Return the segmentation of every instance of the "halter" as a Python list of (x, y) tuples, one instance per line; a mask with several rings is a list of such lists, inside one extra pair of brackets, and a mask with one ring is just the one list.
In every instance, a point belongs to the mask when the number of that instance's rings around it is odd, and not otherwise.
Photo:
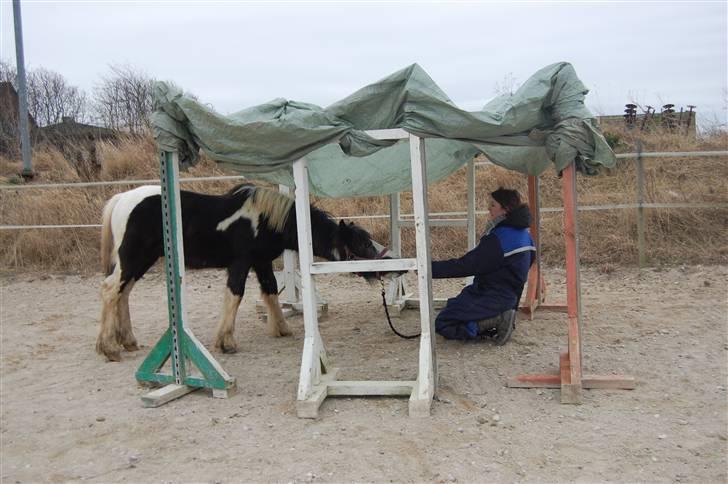
[[(406, 339), (412, 339), (417, 338), (422, 334), (420, 333), (409, 335), (405, 335), (399, 332), (394, 326), (391, 319), (386, 301), (386, 292), (384, 279), (379, 272), (375, 272), (375, 276), (380, 282), (382, 302), (388, 324), (394, 333), (401, 338)], [(383, 259), (390, 250), (386, 247), (382, 247), (380, 251), (373, 259)], [(354, 256), (348, 260), (364, 260), (366, 259)], [(363, 273), (358, 273), (358, 275), (363, 276)]]
[(377, 260), (385, 258), (385, 256), (389, 251), (388, 247), (383, 247), (381, 251), (372, 258), (368, 258), (360, 257), (356, 255), (352, 252), (347, 249), (345, 245), (343, 247), (347, 254), (347, 256), (344, 260), (348, 261), (361, 260)]
[[(394, 333), (401, 338), (406, 339), (413, 339), (419, 337), (422, 333), (418, 333), (413, 335), (405, 335), (399, 332), (394, 326), (391, 320), (386, 301), (386, 294), (385, 283), (380, 273), (381, 272), (374, 271), (375, 277), (380, 281), (382, 302), (388, 324)], [(382, 248), (373, 259), (364, 258), (356, 255), (349, 251), (345, 245), (341, 247), (346, 253), (346, 261), (361, 260), (375, 260), (387, 258), (387, 254), (389, 250), (386, 246), (382, 246)], [(363, 278), (365, 273), (355, 273)], [(376, 243), (375, 247), (380, 244)]]

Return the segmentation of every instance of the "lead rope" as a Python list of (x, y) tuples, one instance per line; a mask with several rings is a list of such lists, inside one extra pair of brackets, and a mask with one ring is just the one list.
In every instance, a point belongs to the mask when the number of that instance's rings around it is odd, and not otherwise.
[(406, 339), (413, 339), (418, 337), (422, 334), (420, 333), (412, 335), (405, 335), (397, 331), (392, 322), (389, 314), (386, 300), (384, 279), (380, 277), (379, 278), (381, 286), (381, 291), (382, 301), (386, 317), (390, 327), (395, 334), (401, 338)]

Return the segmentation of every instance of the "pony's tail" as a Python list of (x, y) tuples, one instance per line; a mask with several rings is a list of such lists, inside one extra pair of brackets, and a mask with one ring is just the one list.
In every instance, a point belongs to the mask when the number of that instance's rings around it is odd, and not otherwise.
[(115, 263), (112, 260), (112, 252), (114, 244), (111, 220), (112, 212), (120, 197), (120, 194), (117, 194), (108, 201), (104, 207), (102, 214), (101, 245), (101, 258), (102, 270), (106, 276), (110, 275), (113, 272)]

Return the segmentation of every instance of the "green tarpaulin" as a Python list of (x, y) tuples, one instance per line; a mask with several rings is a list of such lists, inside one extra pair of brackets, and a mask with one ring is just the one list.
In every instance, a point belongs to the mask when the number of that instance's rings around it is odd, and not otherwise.
[(363, 88), (326, 108), (301, 102), (278, 99), (225, 116), (211, 110), (172, 85), (160, 82), (155, 85), (155, 111), (152, 118), (154, 132), (161, 149), (178, 151), (183, 166), (194, 162), (200, 150), (225, 167), (250, 177), (293, 186), (291, 164), (304, 155), (309, 162), (311, 192), (319, 196), (334, 197), (381, 195), (411, 190), (409, 142), (377, 141), (366, 134), (366, 130), (399, 128), (425, 138), (428, 181), (433, 182), (449, 175), (481, 151), (495, 164), (527, 174), (540, 175), (552, 162), (558, 172), (574, 161), (582, 172), (594, 175), (600, 166), (614, 167), (614, 154), (594, 125), (593, 117), (583, 103), (588, 92), (569, 63), (556, 63), (539, 70), (514, 93), (498, 96), (479, 111), (464, 111), (456, 106), (420, 66), (414, 64)]

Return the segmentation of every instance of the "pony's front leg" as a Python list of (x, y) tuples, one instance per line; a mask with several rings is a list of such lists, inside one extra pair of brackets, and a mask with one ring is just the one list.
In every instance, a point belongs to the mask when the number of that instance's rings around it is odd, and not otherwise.
[(261, 296), (267, 308), (267, 313), (268, 331), (270, 335), (275, 337), (288, 336), (292, 334), (282, 312), (278, 298), (278, 292), (277, 283), (272, 266), (272, 261), (254, 264), (254, 269), (261, 288)]
[(240, 262), (228, 268), (228, 279), (224, 297), (223, 312), (220, 323), (218, 327), (215, 342), (215, 347), (226, 353), (234, 353), (238, 350), (236, 341), (234, 335), (236, 315), (244, 294), (245, 283), (251, 264)]

